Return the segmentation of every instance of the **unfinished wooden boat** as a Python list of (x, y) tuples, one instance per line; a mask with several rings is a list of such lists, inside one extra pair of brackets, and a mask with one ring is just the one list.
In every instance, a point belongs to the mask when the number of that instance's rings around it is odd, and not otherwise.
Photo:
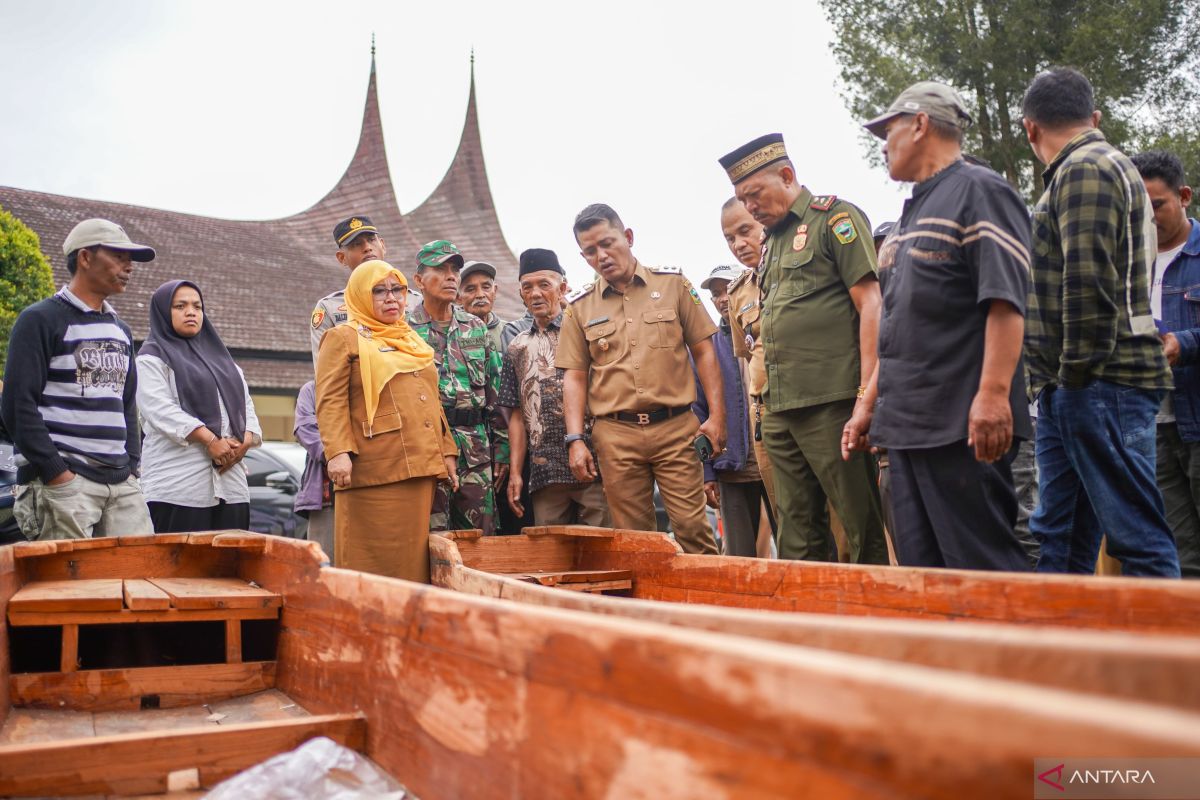
[(502, 601), (328, 567), (315, 544), (247, 534), (206, 534), (27, 544), (0, 549), (0, 605), (8, 624), (0, 630), (0, 795), (159, 794), (187, 779), (202, 787), (321, 733), (365, 753), (420, 798), (667, 798), (1028, 796), (1034, 757), (1200, 756), (1200, 714), (747, 637)]
[[(481, 537), (477, 531), (457, 531), (429, 537), (433, 584), (471, 594), (753, 637), (794, 644), (1200, 710), (1200, 627), (1183, 625), (1200, 615), (1200, 587), (1172, 582), (1100, 579), (1100, 592), (1092, 589), (1093, 579), (999, 575), (940, 570), (909, 570), (685, 555), (662, 534), (567, 526), (526, 529), (523, 536)], [(758, 609), (808, 612), (799, 614), (761, 613)], [(699, 602), (661, 602), (665, 598)]]

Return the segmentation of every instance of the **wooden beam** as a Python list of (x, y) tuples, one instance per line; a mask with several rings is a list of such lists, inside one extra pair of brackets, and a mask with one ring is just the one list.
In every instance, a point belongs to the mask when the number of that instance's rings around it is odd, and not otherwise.
[(201, 785), (208, 789), (221, 780), (317, 736), (325, 736), (356, 751), (364, 749), (366, 738), (366, 718), (362, 713), (325, 715), (257, 723), (126, 734), (44, 743), (0, 747), (0, 795), (43, 795), (163, 792), (168, 789), (168, 774), (179, 770), (198, 769)]
[(8, 608), (10, 612), (108, 611), (123, 609), (122, 581), (118, 579), (97, 579), (93, 580), (69, 580), (37, 582), (26, 584), (9, 600)]
[(175, 609), (140, 611), (126, 609), (114, 612), (33, 612), (29, 613), (9, 612), (9, 622), (13, 627), (34, 626), (52, 626), (72, 623), (79, 624), (117, 624), (140, 623), (221, 621), (229, 619), (277, 619), (281, 610), (277, 607), (259, 608), (223, 609), (219, 608), (197, 609)]
[(242, 651), (241, 620), (232, 619), (225, 622), (225, 640), (226, 662), (232, 664), (242, 663)]
[(233, 578), (151, 578), (150, 582), (167, 593), (176, 609), (205, 609), (276, 608), (283, 604), (278, 594), (251, 585), (244, 580)]
[(260, 661), (243, 663), (76, 671), (67, 673), (18, 673), (9, 677), (9, 693), (14, 706), (91, 711), (134, 710), (141, 708), (143, 697), (155, 697), (158, 708), (170, 708), (219, 700), (272, 688), (275, 684), (275, 661)]
[(148, 581), (143, 579), (124, 579), (123, 584), (125, 607), (136, 611), (169, 609), (171, 602), (170, 596), (159, 588)]
[(61, 634), (61, 648), (60, 671), (64, 673), (72, 673), (76, 672), (78, 664), (79, 625), (75, 624), (62, 625)]

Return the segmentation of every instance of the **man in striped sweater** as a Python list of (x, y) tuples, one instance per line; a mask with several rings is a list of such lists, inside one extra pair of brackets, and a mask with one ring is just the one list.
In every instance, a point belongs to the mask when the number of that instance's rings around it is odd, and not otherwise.
[(69, 234), (63, 246), (71, 279), (57, 294), (23, 310), (15, 324), (9, 344), (0, 414), (16, 445), (20, 489), (14, 511), (25, 535), (34, 540), (152, 533), (151, 521), (137, 480), (140, 458), (140, 438), (137, 425), (136, 384), (132, 333), (106, 299), (124, 291), (132, 275), (132, 262), (153, 260), (155, 250), (132, 242), (121, 226), (107, 220), (91, 219), (79, 223)]

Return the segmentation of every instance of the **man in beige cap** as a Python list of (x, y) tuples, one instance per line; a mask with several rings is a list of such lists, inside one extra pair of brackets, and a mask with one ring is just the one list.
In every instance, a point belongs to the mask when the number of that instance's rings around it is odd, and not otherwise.
[(903, 91), (886, 113), (866, 123), (865, 128), (886, 142), (884, 151), (892, 179), (914, 183), (911, 199), (880, 249), (879, 270), (883, 296), (877, 367), (842, 436), (845, 457), (870, 445), (888, 448), (897, 557), (903, 566), (1026, 571), (1031, 567), (1014, 533), (1017, 505), (1010, 468), (1018, 439), (1029, 439), (1031, 430), (1020, 361), (1030, 264), (1030, 226), (1023, 202), (1010, 185), (994, 171), (963, 162), (960, 143), (971, 119), (958, 92), (940, 83), (921, 82)]
[(118, 224), (102, 219), (90, 219), (76, 225), (62, 245), (71, 279), (58, 293), (23, 310), (13, 327), (4, 377), (5, 388), (0, 413), (16, 447), (20, 488), (14, 511), (25, 535), (34, 540), (152, 533), (151, 520), (137, 480), (141, 454), (136, 405), (136, 383), (131, 332), (106, 299), (124, 291), (133, 274), (133, 263), (154, 260), (155, 250), (133, 242)]

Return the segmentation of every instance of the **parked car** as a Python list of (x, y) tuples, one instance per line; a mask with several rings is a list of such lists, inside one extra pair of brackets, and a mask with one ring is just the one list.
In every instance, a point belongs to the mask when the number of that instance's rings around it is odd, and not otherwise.
[(249, 450), (244, 459), (247, 468), (250, 497), (250, 527), (252, 531), (296, 538), (306, 538), (307, 519), (293, 510), (296, 495), (301, 484), (306, 454), (303, 446), (293, 442), (264, 442), (261, 447)]

